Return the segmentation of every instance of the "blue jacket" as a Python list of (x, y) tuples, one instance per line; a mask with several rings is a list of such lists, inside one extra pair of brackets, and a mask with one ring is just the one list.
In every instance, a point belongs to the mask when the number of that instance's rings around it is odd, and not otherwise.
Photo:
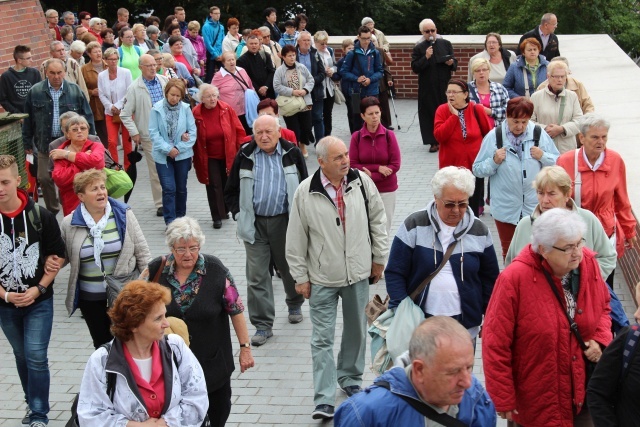
[(534, 86), (532, 75), (525, 67), (525, 60), (523, 56), (518, 56), (516, 62), (512, 63), (508, 69), (502, 84), (507, 90), (511, 99), (520, 96), (525, 96), (525, 88), (523, 76), (523, 69), (526, 70), (530, 91), (529, 96), (535, 92), (538, 85), (539, 85), (547, 79), (547, 66), (549, 63), (543, 55), (539, 55), (540, 64), (536, 72), (536, 82)]
[[(379, 93), (379, 81), (384, 75), (383, 65), (378, 51), (371, 43), (366, 53), (360, 46), (360, 42), (356, 40), (354, 49), (347, 54), (340, 70), (343, 82), (343, 91), (346, 81), (348, 86), (346, 94), (355, 93), (359, 92), (362, 98), (369, 96), (377, 96)], [(360, 85), (356, 80), (363, 75), (367, 77), (372, 81), (367, 87)]]
[(297, 30), (293, 35), (289, 35), (287, 32), (281, 34), (281, 37), (278, 43), (279, 43), (281, 47), (285, 47), (288, 44), (295, 46), (297, 44), (297, 40), (299, 35), (299, 33)]
[[(27, 94), (25, 102), (25, 113), (30, 115), (23, 120), (22, 136), (25, 150), (31, 150), (36, 148), (43, 153), (49, 153), (49, 144), (54, 139), (52, 135), (53, 111), (53, 100), (50, 93), (48, 79), (34, 84)], [(62, 86), (62, 93), (59, 99), (59, 115), (72, 110), (87, 119), (90, 128), (89, 133), (95, 135), (94, 119), (92, 111), (86, 97), (77, 85), (65, 80)]]
[[(334, 422), (334, 427), (356, 427), (425, 426), (424, 416), (413, 408), (398, 395), (402, 395), (421, 401), (402, 367), (394, 367), (375, 380), (387, 381), (390, 385), (390, 390), (374, 385), (367, 387), (364, 391), (353, 396), (344, 402), (338, 409), (335, 415)], [(457, 419), (472, 427), (495, 427), (497, 420), (494, 404), (478, 380), (472, 376), (472, 386), (466, 390), (460, 404)]]
[[(543, 129), (538, 146), (544, 153), (540, 161), (534, 159), (530, 153), (530, 149), (534, 146), (533, 135), (535, 125), (531, 120), (527, 126), (522, 144), (522, 161), (517, 155), (506, 134), (507, 124), (491, 130), (484, 138), (479, 152), (474, 162), (472, 169), (474, 176), (481, 178), (490, 177), (491, 205), (491, 214), (498, 221), (517, 225), (522, 217), (531, 215), (538, 202), (536, 191), (532, 185), (536, 175), (543, 167), (555, 165), (559, 153), (553, 141)], [(499, 165), (492, 160), (497, 148), (496, 139), (496, 133), (499, 129), (502, 133), (503, 146), (508, 150), (505, 160)]]
[(208, 16), (202, 28), (202, 35), (207, 52), (207, 57), (210, 59), (218, 58), (222, 53), (222, 43), (225, 36), (224, 26), (219, 21), (215, 22)]
[[(149, 128), (150, 138), (153, 144), (152, 155), (155, 162), (159, 164), (166, 164), (168, 154), (174, 146), (180, 151), (174, 160), (178, 161), (193, 157), (193, 146), (196, 140), (196, 127), (194, 117), (188, 105), (184, 102), (180, 102), (180, 111), (176, 133), (175, 137), (175, 141), (168, 141), (167, 119), (163, 104), (165, 99), (162, 99), (155, 103), (151, 111), (149, 123)], [(181, 136), (185, 132), (189, 132), (189, 142), (182, 141)]]
[[(482, 317), (486, 310), (493, 290), (494, 283), (499, 273), (499, 267), (491, 235), (486, 225), (474, 216), (472, 211), (469, 207), (466, 213), (456, 227), (453, 236), (458, 242), (448, 262), (451, 267), (460, 295), (462, 318), (461, 323), (467, 329), (481, 325)], [(423, 210), (417, 211), (406, 218), (393, 240), (385, 273), (387, 291), (390, 297), (389, 308), (394, 308), (417, 288), (423, 280), (439, 266), (445, 252), (437, 236), (440, 229), (435, 205), (433, 201)], [(429, 286), (414, 301), (421, 307), (428, 296)]]

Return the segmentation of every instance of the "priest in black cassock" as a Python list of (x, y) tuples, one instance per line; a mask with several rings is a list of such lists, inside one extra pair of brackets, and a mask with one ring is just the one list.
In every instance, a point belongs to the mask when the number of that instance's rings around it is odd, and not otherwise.
[(273, 86), (273, 78), (275, 70), (269, 53), (264, 52), (262, 48), (262, 43), (258, 37), (252, 34), (247, 40), (247, 50), (237, 61), (237, 66), (241, 67), (246, 71), (252, 82), (261, 100), (267, 98), (276, 98)]
[(435, 112), (438, 107), (447, 101), (446, 90), (452, 74), (456, 69), (458, 61), (454, 56), (452, 44), (448, 41), (438, 37), (435, 23), (429, 19), (425, 19), (420, 24), (420, 30), (423, 35), (422, 41), (418, 42), (414, 48), (412, 54), (411, 66), (414, 73), (418, 74), (418, 112), (421, 135), (424, 145), (431, 145), (430, 152), (438, 152), (439, 146), (433, 134)]

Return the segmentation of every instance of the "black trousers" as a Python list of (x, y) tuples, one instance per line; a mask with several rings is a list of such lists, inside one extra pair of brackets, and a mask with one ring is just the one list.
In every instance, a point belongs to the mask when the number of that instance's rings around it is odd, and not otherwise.
[(244, 115), (238, 115), (238, 117), (247, 135), (253, 135), (253, 133), (252, 129), (248, 124), (247, 120), (246, 119), (246, 115), (242, 114)]
[(89, 301), (80, 299), (79, 302), (79, 308), (89, 329), (90, 334), (92, 338), (94, 347), (96, 349), (113, 339), (110, 331), (111, 321), (107, 314), (108, 309), (106, 300), (96, 301)]
[(223, 386), (218, 389), (208, 393), (209, 404), (208, 413), (212, 427), (217, 426), (224, 427), (230, 413), (231, 407), (231, 396), (232, 392), (231, 387), (231, 380), (229, 379)]
[(381, 121), (382, 125), (388, 128), (392, 126), (392, 121), (390, 109), (389, 104), (389, 91), (382, 91), (379, 93), (379, 97), (381, 112)]
[(312, 121), (311, 110), (305, 110), (288, 117), (283, 117), (288, 129), (292, 130), (296, 135), (297, 139), (300, 144), (309, 145), (310, 141), (310, 137), (312, 132)]
[(324, 100), (323, 111), (324, 132), (324, 136), (328, 136), (331, 135), (332, 129), (332, 113), (334, 105), (335, 99), (334, 97), (330, 95), (327, 90), (326, 95)]
[(224, 194), (223, 194), (227, 179), (226, 168), (226, 163), (224, 159), (216, 159), (208, 158), (208, 167), (209, 183), (206, 188), (207, 197), (211, 215), (213, 221), (228, 219), (228, 210), (224, 201)]
[(469, 205), (472, 209), (476, 217), (480, 217), (480, 207), (484, 207), (484, 178), (479, 178), (475, 177), (475, 186), (474, 193), (469, 200)]

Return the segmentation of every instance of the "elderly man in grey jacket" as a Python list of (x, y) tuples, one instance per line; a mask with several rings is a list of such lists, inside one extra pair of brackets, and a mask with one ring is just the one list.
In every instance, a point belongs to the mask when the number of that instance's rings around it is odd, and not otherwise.
[[(313, 419), (329, 419), (333, 417), (336, 391), (336, 376), (339, 387), (349, 396), (360, 392), (365, 361), (366, 325), (364, 309), (369, 297), (369, 283), (376, 283), (381, 276), (388, 254), (385, 211), (381, 198), (373, 182), (368, 176), (350, 168), (348, 150), (343, 141), (334, 137), (325, 137), (318, 143), (317, 152), (320, 169), (312, 176), (302, 182), (295, 193), (287, 230), (286, 255), (291, 274), (296, 282), (296, 291), (309, 299), (312, 328), (311, 347), (313, 367), (315, 409), (312, 413)], [(333, 353), (338, 298), (342, 298), (343, 323), (342, 342), (336, 370)]]

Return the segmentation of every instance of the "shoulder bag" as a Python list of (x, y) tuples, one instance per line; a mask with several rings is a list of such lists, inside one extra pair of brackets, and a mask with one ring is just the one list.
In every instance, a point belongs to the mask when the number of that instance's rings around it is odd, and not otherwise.
[(574, 151), (574, 201), (577, 207), (581, 207), (581, 174), (578, 167), (578, 162), (579, 152), (582, 150), (579, 148)]

